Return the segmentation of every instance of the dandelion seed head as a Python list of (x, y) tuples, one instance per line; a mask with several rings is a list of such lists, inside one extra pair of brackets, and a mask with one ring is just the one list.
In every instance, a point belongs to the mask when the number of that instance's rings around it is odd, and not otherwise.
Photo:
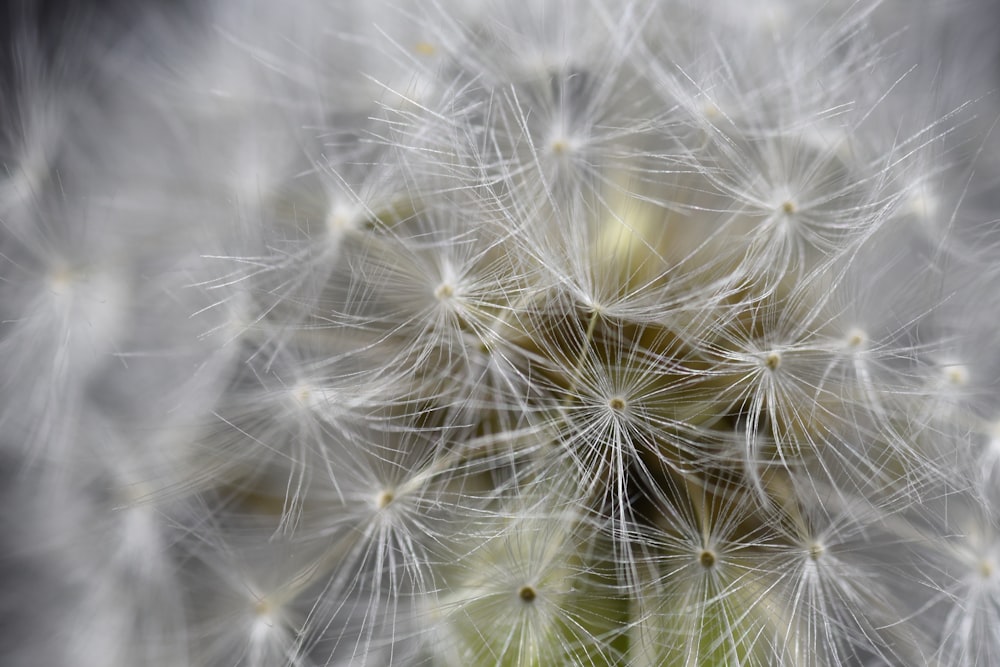
[[(34, 82), (0, 131), (0, 268), (4, 438), (46, 450), (24, 466), (66, 497), (94, 467), (94, 443), (122, 439), (139, 459), (99, 527), (114, 537), (110, 562), (69, 568), (120, 621), (111, 638), (136, 633), (148, 659), (108, 658), (106, 664), (181, 664), (155, 651), (168, 644), (195, 663), (331, 667), (339, 664), (722, 665), (995, 664), (999, 580), (994, 479), (1000, 455), (991, 348), (962, 330), (993, 327), (965, 314), (982, 302), (966, 275), (996, 278), (995, 158), (976, 134), (995, 102), (968, 87), (932, 84), (937, 110), (914, 103), (904, 29), (890, 36), (869, 24), (869, 13), (906, 3), (749, 0), (741, 3), (466, 0), (374, 3), (210, 0), (201, 31), (132, 64), (129, 50), (173, 26), (154, 19), (107, 56), (110, 79), (144, 83), (94, 101)], [(158, 367), (199, 376), (179, 411)], [(192, 341), (171, 316), (216, 312), (215, 328)], [(109, 214), (94, 227), (71, 223), (81, 201), (106, 203)], [(196, 229), (181, 259), (156, 250), (180, 230)], [(116, 399), (135, 384), (157, 409), (141, 412)], [(44, 489), (25, 505), (31, 518), (51, 509)], [(981, 248), (954, 238), (977, 220)]]

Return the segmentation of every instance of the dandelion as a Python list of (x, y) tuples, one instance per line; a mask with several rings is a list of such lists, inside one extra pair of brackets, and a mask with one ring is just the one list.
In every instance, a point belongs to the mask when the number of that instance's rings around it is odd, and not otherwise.
[(0, 143), (0, 474), (5, 480), (0, 561), (30, 579), (31, 594), (0, 597), (0, 614), (34, 630), (0, 642), (4, 664), (302, 667), (345, 665), (787, 665), (985, 665), (999, 659), (1000, 526), (994, 489), (1000, 450), (995, 284), (998, 278), (995, 66), (1000, 48), (952, 49), (953, 35), (983, 35), (989, 3), (761, 0), (734, 2), (568, 0), (272, 3), (214, 0), (194, 9), (74, 14), (49, 46), (35, 6), (19, 6), (1, 72), (5, 96)]

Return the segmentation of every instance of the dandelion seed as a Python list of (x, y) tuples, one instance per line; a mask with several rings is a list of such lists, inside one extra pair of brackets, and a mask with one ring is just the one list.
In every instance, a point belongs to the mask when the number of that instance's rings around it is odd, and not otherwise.
[(442, 283), (435, 288), (434, 293), (435, 298), (441, 301), (446, 301), (455, 295), (455, 289), (450, 283)]
[(845, 343), (848, 348), (854, 350), (862, 350), (867, 344), (869, 339), (867, 334), (863, 329), (853, 328), (847, 332)]
[(392, 491), (382, 491), (376, 496), (375, 505), (378, 509), (384, 509), (392, 503), (395, 497)]
[(945, 363), (940, 366), (942, 378), (946, 384), (955, 387), (961, 387), (966, 385), (969, 381), (969, 371), (966, 365), (959, 363)]
[(342, 204), (336, 204), (332, 208), (327, 218), (327, 225), (331, 238), (338, 239), (344, 234), (351, 230), (358, 229), (364, 219), (363, 212), (356, 207)]
[(766, 355), (764, 362), (765, 366), (771, 371), (775, 371), (781, 366), (782, 358), (780, 352), (771, 352)]
[(432, 56), (437, 53), (437, 49), (431, 42), (421, 41), (414, 44), (414, 51), (420, 55), (425, 56)]

